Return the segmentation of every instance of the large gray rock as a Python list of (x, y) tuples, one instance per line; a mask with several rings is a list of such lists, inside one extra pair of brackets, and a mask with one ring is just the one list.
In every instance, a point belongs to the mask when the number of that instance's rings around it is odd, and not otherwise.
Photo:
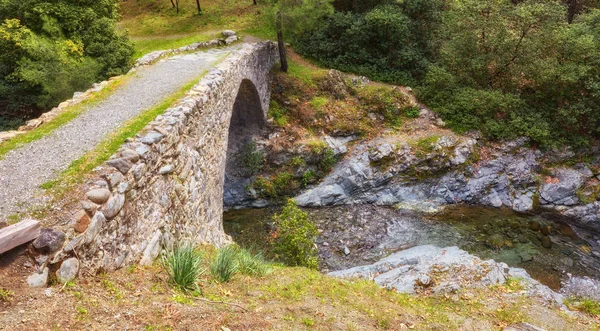
[(56, 273), (57, 278), (60, 283), (64, 283), (68, 282), (72, 280), (77, 276), (79, 269), (80, 264), (78, 259), (73, 257), (63, 261), (59, 269)]
[(543, 184), (540, 190), (540, 196), (542, 204), (547, 205), (559, 205), (570, 206), (578, 204), (579, 200), (576, 195), (576, 191), (580, 188), (584, 181), (585, 177), (582, 173), (574, 169), (564, 168), (558, 168), (554, 174), (554, 178), (552, 178), (547, 182)]
[(42, 229), (40, 235), (37, 239), (33, 241), (33, 247), (39, 252), (43, 254), (51, 254), (59, 250), (63, 245), (65, 241), (65, 234), (61, 231), (53, 229), (47, 228), (46, 229)]
[[(529, 295), (536, 296), (552, 301), (562, 306), (562, 296), (546, 287), (530, 277), (525, 270), (517, 268), (510, 268), (505, 263), (501, 263), (490, 260), (484, 261), (456, 247), (442, 248), (430, 245), (415, 247), (395, 253), (373, 264), (329, 273), (331, 276), (343, 278), (358, 278), (371, 280), (383, 287), (396, 290), (402, 293), (414, 293), (418, 288), (429, 287), (436, 293), (445, 292), (454, 292), (466, 287), (478, 287), (504, 283), (510, 277), (516, 277), (520, 278)], [(437, 282), (426, 281), (432, 275), (436, 275)]]

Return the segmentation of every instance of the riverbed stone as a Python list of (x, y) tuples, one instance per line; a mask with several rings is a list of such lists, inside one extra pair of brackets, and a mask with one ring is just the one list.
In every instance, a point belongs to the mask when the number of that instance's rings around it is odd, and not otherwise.
[(102, 204), (107, 201), (110, 197), (111, 193), (108, 189), (104, 188), (100, 188), (102, 189), (95, 189), (88, 191), (86, 195), (89, 200), (97, 204)]
[[(420, 287), (419, 282), (433, 275), (439, 278), (431, 289), (435, 293), (455, 292), (466, 287), (485, 287), (495, 284), (502, 284), (509, 278), (519, 277), (527, 295), (540, 297), (554, 302), (562, 307), (562, 296), (530, 277), (525, 270), (518, 268), (510, 268), (504, 263), (488, 260), (484, 261), (456, 247), (448, 247), (442, 248), (430, 245), (423, 245), (397, 252), (373, 264), (355, 267), (349, 269), (331, 272), (327, 275), (343, 278), (356, 278), (372, 280), (377, 284), (388, 289), (394, 289), (402, 293), (415, 293), (416, 288)], [(451, 270), (454, 272), (445, 272)]]
[(50, 228), (46, 228), (42, 229), (38, 238), (34, 240), (32, 244), (35, 250), (43, 254), (51, 254), (59, 250), (63, 245), (65, 241), (66, 236), (62, 231)]
[(57, 279), (60, 283), (64, 283), (68, 282), (72, 280), (78, 275), (79, 269), (80, 264), (77, 258), (73, 257), (63, 261), (59, 269), (56, 273)]

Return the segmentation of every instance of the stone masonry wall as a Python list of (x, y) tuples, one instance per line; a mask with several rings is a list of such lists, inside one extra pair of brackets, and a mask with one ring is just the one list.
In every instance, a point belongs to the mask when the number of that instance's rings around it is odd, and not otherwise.
[(234, 104), (242, 80), (248, 80), (256, 87), (265, 115), (268, 110), (270, 94), (269, 71), (278, 59), (276, 46), (270, 42), (245, 44), (242, 49), (230, 55), (201, 79), (175, 107), (169, 109), (159, 116), (134, 138), (127, 141), (111, 159), (95, 170), (85, 185), (86, 196), (81, 204), (83, 209), (76, 214), (70, 229), (65, 229), (66, 237), (64, 248), (54, 257), (53, 262), (59, 262), (74, 256), (89, 270), (112, 270), (122, 266), (137, 263), (147, 264), (157, 257), (162, 247), (169, 247), (174, 244), (189, 241), (219, 246), (231, 241), (222, 228), (223, 183), (228, 134)]

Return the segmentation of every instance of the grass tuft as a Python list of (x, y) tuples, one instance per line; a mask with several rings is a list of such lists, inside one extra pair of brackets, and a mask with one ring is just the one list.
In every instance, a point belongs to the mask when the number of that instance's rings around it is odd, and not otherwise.
[(192, 290), (198, 290), (198, 279), (206, 270), (202, 268), (202, 255), (192, 244), (184, 244), (163, 255), (162, 260), (162, 266), (167, 273), (171, 284), (183, 291)]
[(210, 266), (210, 270), (212, 275), (215, 280), (222, 283), (228, 282), (233, 276), (239, 272), (239, 264), (237, 260), (238, 250), (237, 246), (233, 245), (229, 245), (222, 248), (218, 249), (216, 255), (213, 260)]

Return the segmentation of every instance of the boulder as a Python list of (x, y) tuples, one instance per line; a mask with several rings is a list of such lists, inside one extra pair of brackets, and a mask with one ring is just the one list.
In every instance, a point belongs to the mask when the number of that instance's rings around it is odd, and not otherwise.
[(124, 205), (125, 201), (125, 196), (122, 194), (117, 194), (112, 196), (104, 206), (103, 205), (102, 211), (105, 217), (110, 220), (118, 215)]
[(63, 245), (65, 241), (66, 236), (63, 232), (55, 229), (46, 228), (41, 230), (39, 237), (33, 241), (33, 246), (35, 250), (42, 254), (51, 254), (59, 250)]
[(45, 267), (42, 271), (41, 273), (35, 272), (27, 278), (27, 282), (30, 287), (45, 287), (47, 284), (48, 280), (49, 268)]
[(110, 197), (111, 193), (108, 189), (104, 188), (100, 188), (102, 189), (95, 189), (88, 191), (86, 195), (89, 200), (97, 204), (102, 204), (107, 201)]
[(62, 263), (59, 269), (56, 273), (57, 279), (60, 283), (64, 283), (68, 282), (72, 280), (77, 276), (79, 269), (80, 264), (78, 259), (74, 258), (69, 258)]

